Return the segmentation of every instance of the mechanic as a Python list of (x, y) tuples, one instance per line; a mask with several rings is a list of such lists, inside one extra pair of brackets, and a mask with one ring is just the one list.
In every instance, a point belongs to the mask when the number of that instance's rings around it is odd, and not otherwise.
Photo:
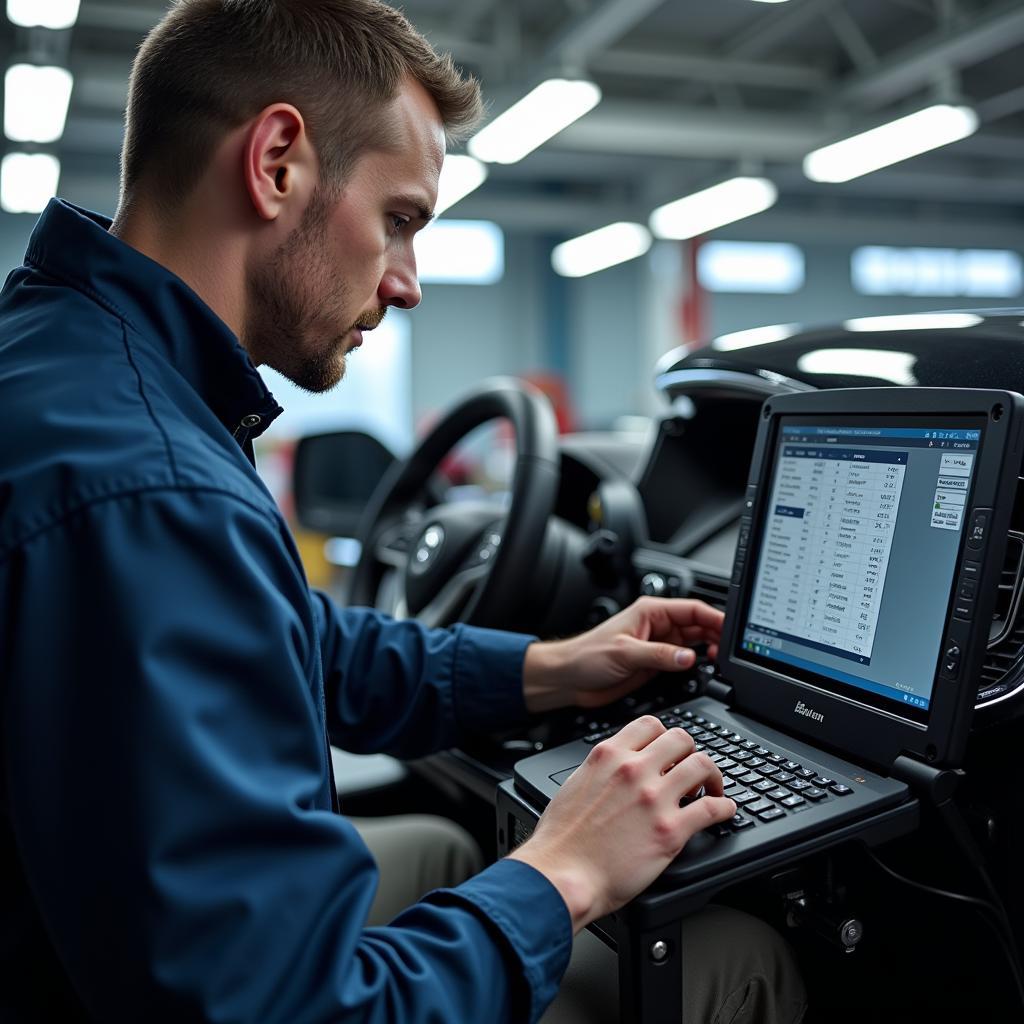
[[(0, 455), (0, 654), (3, 684), (0, 840), (0, 1018), (5, 1021), (474, 1022), (539, 1019), (555, 997), (577, 932), (649, 885), (695, 831), (734, 814), (717, 769), (684, 732), (642, 717), (599, 746), (543, 816), (534, 837), (509, 857), (463, 880), (476, 865), (453, 828), (411, 819), (366, 829), (387, 874), (378, 901), (376, 859), (351, 822), (337, 813), (327, 738), (348, 750), (413, 757), (456, 744), (461, 731), (509, 726), (534, 711), (614, 701), (660, 671), (690, 668), (695, 643), (717, 643), (722, 615), (700, 602), (642, 600), (587, 635), (557, 642), (460, 626), (444, 632), (333, 604), (308, 586), (289, 530), (252, 466), (252, 441), (281, 411), (254, 367), (267, 364), (313, 392), (338, 383), (348, 354), (391, 306), (411, 308), (420, 301), (411, 238), (429, 219), (446, 144), (478, 119), (480, 94), (395, 11), (374, 0), (180, 0), (144, 42), (132, 70), (119, 205), (115, 222), (53, 200), (0, 296), (0, 398), (6, 436)], [(696, 916), (686, 930), (687, 1020), (797, 1021), (805, 999), (788, 947), (763, 923), (720, 907)], [(567, 992), (544, 1020), (602, 1019), (615, 1010), (614, 993), (594, 1012)], [(614, 961), (602, 946), (578, 971), (614, 981)], [(680, 798), (703, 787), (708, 795), (680, 809)]]

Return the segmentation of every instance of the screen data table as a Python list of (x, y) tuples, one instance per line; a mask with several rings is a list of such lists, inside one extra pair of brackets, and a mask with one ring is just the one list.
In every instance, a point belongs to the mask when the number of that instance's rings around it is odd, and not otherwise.
[(782, 449), (772, 496), (760, 570), (750, 610), (751, 629), (765, 628), (808, 645), (863, 664), (869, 664), (908, 456), (906, 451), (890, 449), (886, 451), (785, 444)]

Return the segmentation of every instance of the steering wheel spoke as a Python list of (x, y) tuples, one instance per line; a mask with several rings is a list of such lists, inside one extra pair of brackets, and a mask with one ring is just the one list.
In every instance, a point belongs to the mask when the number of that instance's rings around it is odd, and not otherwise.
[[(362, 556), (354, 571), (349, 593), (350, 603), (373, 606), (399, 617), (413, 616), (431, 627), (461, 621), (497, 628), (516, 617), (535, 570), (558, 489), (559, 461), (556, 424), (549, 404), (536, 390), (507, 378), (484, 383), (440, 420), (407, 460), (386, 477), (367, 510)], [(430, 481), (448, 453), (477, 426), (500, 417), (512, 424), (517, 460), (508, 508), (489, 501), (430, 501)]]
[(400, 521), (391, 523), (378, 530), (372, 545), (373, 556), (380, 565), (399, 570), (403, 570), (408, 562), (410, 550), (419, 529), (419, 523), (413, 519), (404, 519)]
[(434, 598), (416, 614), (416, 618), (429, 628), (441, 626), (457, 620), (461, 612), (482, 589), (489, 573), (489, 566), (485, 563), (476, 563), (463, 568), (448, 579)]

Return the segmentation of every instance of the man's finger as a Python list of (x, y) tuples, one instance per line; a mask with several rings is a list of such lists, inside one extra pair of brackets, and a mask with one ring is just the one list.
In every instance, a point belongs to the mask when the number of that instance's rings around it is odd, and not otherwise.
[(649, 609), (665, 616), (670, 624), (676, 627), (699, 626), (720, 632), (724, 621), (724, 613), (700, 600), (690, 599), (668, 599), (646, 598)]
[(644, 750), (644, 757), (652, 762), (660, 773), (666, 772), (687, 757), (695, 752), (695, 743), (691, 736), (681, 728), (674, 727), (666, 730), (664, 734), (655, 738)]
[(647, 669), (662, 672), (671, 672), (692, 667), (696, 659), (694, 651), (688, 648), (664, 642), (646, 641), (632, 639), (622, 647), (628, 667), (633, 670)]
[(666, 732), (666, 727), (659, 719), (651, 715), (644, 715), (632, 721), (622, 728), (609, 742), (613, 742), (617, 745), (624, 745), (629, 749), (636, 751), (644, 749), (654, 740)]
[(722, 775), (717, 766), (705, 752), (697, 752), (681, 760), (666, 774), (665, 778), (679, 799), (694, 792), (703, 786), (707, 794), (713, 796), (721, 796), (724, 792)]

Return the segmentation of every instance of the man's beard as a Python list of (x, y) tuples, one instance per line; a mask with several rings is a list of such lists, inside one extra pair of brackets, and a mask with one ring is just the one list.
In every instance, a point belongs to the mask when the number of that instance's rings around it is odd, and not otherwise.
[[(331, 389), (343, 378), (346, 366), (343, 348), (352, 330), (351, 326), (332, 336), (319, 333), (317, 324), (341, 324), (351, 308), (344, 282), (339, 282), (327, 253), (327, 225), (333, 197), (319, 187), (313, 195), (299, 225), (266, 263), (253, 268), (249, 276), (248, 313), (241, 341), (254, 360), (269, 365), (306, 391), (320, 393)], [(375, 327), (383, 316), (383, 312), (363, 314), (358, 322)]]

